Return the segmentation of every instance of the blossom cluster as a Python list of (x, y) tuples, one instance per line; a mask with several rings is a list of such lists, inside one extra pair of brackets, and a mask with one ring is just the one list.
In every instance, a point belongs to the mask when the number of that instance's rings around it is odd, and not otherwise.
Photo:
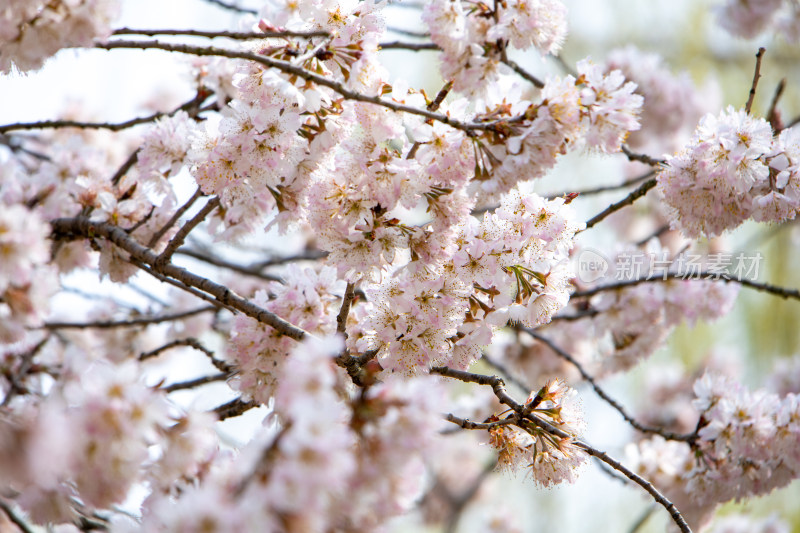
[[(547, 487), (560, 483), (574, 481), (576, 472), (586, 459), (585, 453), (576, 445), (575, 440), (582, 430), (583, 422), (579, 406), (575, 400), (576, 392), (560, 380), (552, 380), (538, 391), (530, 395), (525, 405), (533, 417), (538, 417), (569, 436), (558, 436), (530, 422), (523, 422), (524, 431), (517, 425), (497, 425), (489, 430), (489, 442), (498, 452), (498, 468), (514, 471), (526, 471), (540, 486)], [(489, 422), (498, 422), (500, 418), (493, 416), (488, 419)]]
[[(429, 376), (406, 380), (389, 380), (351, 397), (341, 382), (342, 376), (333, 363), (333, 358), (341, 348), (341, 340), (331, 337), (307, 340), (291, 349), (284, 364), (278, 369), (272, 424), (266, 427), (236, 456), (220, 455), (209, 465), (202, 484), (187, 485), (177, 493), (153, 493), (144, 503), (142, 528), (150, 530), (252, 531), (253, 527), (296, 532), (343, 529), (375, 530), (392, 517), (407, 510), (425, 488), (425, 458), (439, 443), (442, 421), (436, 407), (442, 400), (443, 389), (437, 379)], [(134, 530), (132, 524), (121, 523), (117, 531)]]
[(694, 386), (695, 395), (694, 406), (700, 414), (698, 438), (691, 446), (683, 442), (665, 441), (660, 435), (628, 447), (628, 451), (633, 465), (674, 499), (690, 523), (701, 524), (707, 521), (719, 503), (768, 493), (789, 483), (800, 476), (800, 403), (796, 394), (791, 393), (782, 397), (764, 390), (751, 391), (729, 377), (706, 373)]
[[(38, 402), (13, 401), (0, 422), (0, 469), (3, 473), (3, 493), (20, 493), (16, 501), (38, 523), (54, 523), (71, 522), (76, 517), (73, 500), (78, 497), (86, 509), (105, 508), (124, 500), (133, 484), (146, 480), (142, 465), (148, 462), (150, 446), (167, 443), (161, 438), (164, 431), (179, 434), (169, 413), (170, 409), (163, 394), (142, 384), (138, 364), (132, 361), (119, 365), (106, 361), (86, 362), (86, 354), (74, 352), (62, 370), (66, 376), (56, 389)], [(171, 474), (181, 476), (191, 472), (199, 458), (209, 451), (197, 431), (193, 431), (180, 453), (166, 452), (159, 462), (162, 480), (167, 469)], [(165, 481), (171, 484), (176, 478)]]
[[(506, 192), (517, 183), (541, 177), (554, 166), (559, 155), (581, 148), (604, 153), (618, 152), (629, 133), (639, 129), (639, 115), (643, 101), (642, 96), (635, 93), (636, 85), (626, 80), (619, 70), (604, 72), (602, 66), (585, 59), (577, 63), (578, 79), (571, 75), (549, 78), (541, 91), (541, 100), (535, 104), (522, 100), (510, 105), (503, 104), (486, 112), (487, 117), (508, 121), (504, 126), (508, 131), (501, 135), (495, 133), (485, 134), (478, 145), (481, 157), (478, 162), (487, 172), (476, 177), (486, 195)], [(525, 117), (524, 121), (518, 121), (517, 117)]]
[(50, 252), (48, 243), (49, 229), (38, 214), (21, 205), (4, 205), (0, 200), (0, 344), (9, 344), (20, 340), (25, 334), (26, 327), (40, 327), (49, 309), (49, 299), (57, 287), (56, 271), (52, 265), (48, 265)]
[(703, 235), (711, 237), (736, 227), (749, 218), (759, 221), (780, 222), (795, 218), (800, 204), (800, 134), (797, 128), (786, 129), (775, 137), (767, 121), (730, 106), (717, 117), (709, 114), (702, 119), (688, 145), (675, 155), (667, 158), (666, 168), (658, 174), (659, 188), (672, 212), (673, 225), (692, 238)]
[[(569, 321), (555, 321), (539, 331), (574, 357), (596, 377), (631, 369), (659, 349), (675, 327), (684, 322), (692, 326), (698, 321), (713, 321), (725, 315), (731, 310), (739, 292), (739, 286), (733, 283), (723, 283), (710, 279), (665, 279), (655, 283), (643, 283), (602, 291), (587, 300), (573, 300), (562, 314), (576, 318)], [(528, 345), (511, 344), (499, 354), (503, 359), (529, 379), (543, 379), (574, 373), (574, 369), (543, 343), (535, 341)], [(666, 257), (666, 252), (654, 238), (645, 245), (649, 253), (642, 256), (642, 270), (647, 273), (656, 257)], [(585, 289), (602, 286), (600, 280), (579, 287)], [(624, 257), (631, 249), (618, 251), (617, 258)]]
[[(334, 268), (324, 266), (318, 273), (310, 268), (288, 271), (281, 282), (270, 282), (264, 290), (260, 290), (251, 298), (254, 303), (312, 334), (329, 335), (335, 332), (338, 292), (343, 291), (343, 284), (337, 281)], [(286, 362), (286, 354), (296, 342), (273, 328), (250, 317), (239, 315), (235, 319), (231, 334), (229, 354), (238, 368), (237, 376), (230, 384), (248, 398), (260, 404), (267, 404), (276, 392), (281, 369)]]
[(8, 73), (13, 65), (22, 72), (40, 68), (45, 60), (63, 48), (83, 46), (90, 46), (95, 39), (108, 37), (110, 30), (110, 25), (119, 8), (117, 0), (58, 0), (54, 1), (36, 0), (12, 0), (0, 8), (0, 72)]
[(441, 62), (441, 71), (443, 79), (453, 79), (455, 90), (475, 95), (485, 95), (503, 74), (510, 73), (510, 68), (503, 62), (508, 44), (519, 50), (525, 50), (534, 47), (543, 54), (557, 53), (566, 36), (566, 8), (560, 0), (515, 0), (495, 4), (495, 12), (486, 4), (455, 0), (437, 0), (425, 4), (422, 17), (430, 32), (432, 41), (442, 49)]
[(574, 235), (582, 226), (574, 220), (574, 214), (562, 199), (547, 201), (534, 194), (527, 195), (514, 191), (506, 195), (494, 213), (487, 213), (480, 222), (474, 218), (467, 220), (456, 239), (457, 246), (448, 262), (442, 265), (427, 265), (412, 262), (378, 285), (367, 289), (368, 302), (358, 323), (353, 325), (358, 334), (354, 348), (360, 352), (377, 349), (380, 363), (385, 369), (413, 374), (432, 366), (444, 364), (466, 369), (479, 355), (479, 348), (492, 343), (493, 331), (511, 321), (532, 327), (547, 323), (555, 312), (567, 304), (570, 273), (565, 261)]

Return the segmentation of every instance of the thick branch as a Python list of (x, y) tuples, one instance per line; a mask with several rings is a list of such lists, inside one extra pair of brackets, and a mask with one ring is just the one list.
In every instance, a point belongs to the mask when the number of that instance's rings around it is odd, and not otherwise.
[(103, 237), (130, 254), (131, 258), (136, 260), (149, 267), (153, 271), (209, 294), (221, 303), (274, 328), (279, 332), (296, 340), (302, 340), (308, 333), (274, 314), (237, 295), (225, 287), (170, 263), (158, 265), (158, 256), (151, 250), (141, 245), (120, 228), (110, 224), (92, 221), (84, 217), (71, 218), (57, 219), (51, 222), (55, 238), (77, 237), (90, 238)]

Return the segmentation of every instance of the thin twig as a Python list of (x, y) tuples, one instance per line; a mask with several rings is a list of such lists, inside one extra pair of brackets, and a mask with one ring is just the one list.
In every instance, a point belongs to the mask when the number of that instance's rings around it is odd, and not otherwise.
[(133, 151), (123, 164), (122, 164), (111, 178), (110, 181), (113, 185), (117, 185), (130, 169), (135, 165), (138, 160), (138, 153), (141, 148), (138, 148), (134, 151)]
[(766, 51), (765, 47), (760, 47), (756, 55), (756, 63), (754, 71), (754, 76), (745, 107), (746, 114), (750, 114), (755, 96), (759, 79), (761, 75), (760, 72), (763, 55)]
[[(427, 110), (434, 112), (438, 110), (440, 106), (444, 101), (448, 94), (452, 89), (454, 83), (453, 80), (448, 80), (440, 90), (434, 100), (427, 105)], [(418, 150), (422, 143), (415, 141), (408, 153), (405, 159), (414, 159)]]
[(504, 418), (497, 421), (485, 423), (478, 423), (458, 417), (452, 414), (448, 414), (444, 416), (446, 420), (457, 425), (463, 429), (472, 430), (487, 430), (495, 427), (514, 424), (519, 420), (514, 417)]
[(167, 232), (171, 227), (175, 225), (178, 221), (202, 195), (202, 192), (199, 186), (192, 196), (185, 204), (178, 208), (171, 218), (154, 234), (147, 244), (147, 248), (153, 248), (158, 242)]
[(387, 42), (379, 43), (379, 50), (397, 50), (420, 51), (431, 51), (440, 50), (440, 47), (434, 43), (412, 43), (397, 41)]
[(211, 95), (208, 89), (203, 88), (190, 100), (172, 111), (164, 112), (156, 112), (150, 115), (143, 117), (139, 117), (118, 123), (102, 122), (92, 122), (69, 120), (49, 120), (34, 122), (0, 125), (0, 133), (16, 130), (49, 129), (60, 128), (95, 129), (106, 129), (112, 131), (119, 131), (130, 128), (134, 126), (151, 122), (163, 117), (173, 116), (181, 110), (185, 111), (197, 107)]
[(190, 347), (205, 354), (216, 368), (222, 372), (232, 372), (233, 366), (215, 357), (213, 352), (204, 346), (194, 338), (187, 338), (185, 339), (177, 339), (148, 352), (141, 353), (138, 358), (140, 362), (157, 356), (170, 349), (178, 347)]
[(532, 390), (529, 386), (516, 377), (503, 365), (489, 356), (485, 353), (483, 353), (481, 359), (487, 363), (491, 367), (499, 372), (512, 384), (519, 388), (521, 390), (527, 393)]
[(531, 83), (538, 88), (543, 88), (544, 84), (541, 80), (534, 76), (511, 59), (506, 58), (502, 61), (508, 66), (516, 73), (523, 78)]
[(170, 262), (171, 257), (178, 248), (183, 245), (185, 239), (191, 231), (204, 221), (206, 217), (220, 205), (219, 197), (214, 197), (208, 201), (202, 209), (192, 218), (182, 226), (169, 242), (162, 253), (156, 259), (156, 263), (152, 266), (159, 267)]
[(156, 324), (184, 319), (195, 315), (207, 312), (216, 311), (216, 307), (210, 306), (203, 307), (178, 313), (119, 321), (72, 322), (47, 322), (40, 328), (49, 330), (58, 329), (105, 329), (125, 327), (136, 327), (146, 325)]
[(355, 286), (353, 282), (348, 282), (342, 300), (342, 304), (339, 312), (337, 316), (337, 332), (345, 336), (346, 339), (346, 324), (352, 302), (355, 296)]
[(621, 150), (626, 156), (630, 161), (636, 161), (644, 163), (648, 165), (657, 167), (663, 165), (666, 161), (663, 159), (655, 158), (645, 154), (636, 153), (630, 150), (630, 148), (625, 144), (621, 144)]
[(169, 385), (160, 387), (159, 390), (169, 393), (179, 390), (191, 389), (206, 384), (227, 380), (232, 374), (228, 372), (220, 372), (222, 373), (215, 374), (181, 382), (174, 383)]
[(601, 186), (595, 188), (573, 191), (565, 191), (558, 193), (552, 193), (544, 195), (547, 198), (551, 199), (560, 197), (564, 197), (571, 194), (576, 194), (580, 197), (594, 195), (626, 188), (632, 185), (634, 185), (654, 176), (656, 170), (650, 170), (649, 172), (626, 180), (616, 185)]
[(575, 445), (590, 455), (599, 459), (641, 487), (669, 512), (676, 524), (683, 533), (691, 533), (691, 529), (675, 505), (655, 488), (650, 482), (638, 475), (604, 452), (594, 448), (581, 440), (575, 440), (573, 436), (531, 413), (528, 407), (517, 402), (506, 393), (502, 379), (496, 376), (487, 376), (453, 369), (446, 367), (435, 367), (430, 369), (430, 373), (439, 374), (466, 382), (492, 386), (493, 392), (500, 402), (511, 408), (517, 416), (531, 422), (551, 434), (564, 439), (571, 439)]
[(560, 357), (574, 366), (579, 372), (584, 380), (590, 384), (597, 395), (607, 403), (621, 415), (626, 422), (636, 429), (644, 433), (658, 434), (668, 440), (691, 442), (697, 439), (697, 434), (680, 434), (667, 431), (660, 428), (646, 426), (640, 423), (627, 413), (621, 404), (607, 394), (598, 384), (592, 375), (587, 372), (577, 360), (550, 340), (530, 328), (519, 328), (535, 339), (545, 344)]
[(186, 248), (180, 248), (174, 253), (194, 258), (212, 265), (228, 269), (248, 275), (261, 278), (270, 281), (282, 281), (282, 277), (274, 275), (263, 273), (262, 270), (274, 266), (278, 266), (299, 261), (315, 261), (327, 257), (328, 253), (324, 251), (314, 250), (306, 250), (300, 253), (294, 255), (278, 257), (274, 257), (267, 260), (254, 263), (250, 265), (242, 265), (225, 260), (215, 256), (209, 255), (208, 252), (202, 252)]
[(681, 280), (698, 279), (738, 283), (746, 287), (778, 296), (785, 299), (793, 299), (800, 300), (800, 290), (780, 287), (767, 283), (756, 282), (743, 278), (735, 278), (716, 272), (701, 272), (688, 279), (685, 274), (665, 272), (658, 275), (620, 281), (573, 293), (570, 298), (588, 298), (605, 291), (617, 290), (649, 282), (663, 282), (676, 279)]
[(171, 285), (200, 299), (206, 301), (220, 309), (226, 309), (235, 315), (237, 310), (229, 305), (219, 301), (215, 297), (204, 292), (179, 280), (172, 278), (154, 270), (151, 266), (135, 258), (131, 258), (127, 260), (135, 266), (164, 283)]
[(613, 204), (586, 222), (586, 229), (589, 229), (613, 213), (629, 205), (631, 205), (638, 199), (644, 196), (653, 188), (657, 185), (657, 178), (652, 178), (640, 185), (640, 186), (619, 202)]
[(636, 246), (643, 246), (653, 238), (659, 237), (671, 229), (671, 224), (667, 223), (658, 228), (650, 234), (635, 243)]
[(237, 5), (220, 0), (202, 0), (208, 3), (215, 5), (224, 9), (240, 13), (247, 14), (257, 15), (259, 10), (247, 8), (243, 8)]
[(629, 479), (640, 486), (652, 496), (654, 500), (663, 506), (669, 513), (675, 523), (683, 533), (692, 533), (691, 529), (675, 505), (655, 488), (650, 482), (638, 475), (604, 452), (596, 449), (583, 442), (576, 441), (575, 445), (582, 449), (591, 456), (596, 457), (624, 475)]

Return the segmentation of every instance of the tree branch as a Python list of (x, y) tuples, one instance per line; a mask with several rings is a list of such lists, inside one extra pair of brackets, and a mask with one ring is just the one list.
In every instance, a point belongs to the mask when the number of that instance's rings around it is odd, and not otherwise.
[(352, 282), (348, 282), (346, 288), (342, 301), (342, 304), (339, 312), (337, 316), (337, 332), (345, 336), (346, 339), (346, 323), (352, 302), (355, 296), (355, 287)]
[(657, 167), (662, 165), (667, 161), (663, 159), (654, 158), (645, 154), (641, 154), (632, 152), (626, 144), (621, 144), (621, 150), (627, 157), (631, 161), (636, 161), (644, 163), (648, 165)]
[(626, 180), (619, 184), (615, 185), (602, 186), (588, 189), (573, 191), (565, 191), (558, 193), (553, 193), (547, 194), (544, 196), (550, 199), (561, 197), (564, 197), (571, 194), (576, 194), (580, 197), (589, 196), (622, 189), (639, 183), (654, 176), (656, 171), (652, 170), (644, 174)]
[(0, 125), (0, 133), (16, 130), (49, 129), (60, 128), (95, 129), (106, 129), (115, 132), (130, 128), (134, 126), (151, 122), (163, 117), (175, 115), (179, 111), (198, 106), (210, 95), (209, 90), (202, 90), (197, 93), (195, 97), (174, 110), (166, 112), (157, 112), (147, 116), (130, 119), (126, 121), (117, 123), (101, 122), (89, 122), (70, 120), (52, 120), (24, 123), (16, 123)]
[(529, 412), (527, 407), (514, 401), (505, 391), (502, 379), (496, 376), (488, 376), (442, 367), (430, 368), (430, 372), (457, 379), (466, 382), (484, 385), (491, 385), (498, 400), (512, 409), (517, 416), (531, 422), (551, 434), (564, 439), (571, 439), (575, 445), (591, 456), (596, 457), (640, 486), (668, 511), (676, 524), (683, 533), (691, 533), (691, 529), (675, 505), (662, 494), (648, 481), (633, 472), (604, 452), (596, 449), (584, 442), (576, 439), (571, 435)]
[(51, 223), (55, 239), (79, 237), (84, 238), (101, 237), (108, 240), (129, 254), (134, 259), (151, 268), (147, 272), (155, 272), (211, 295), (217, 301), (274, 328), (279, 332), (296, 340), (304, 338), (308, 333), (270, 312), (237, 295), (225, 287), (170, 263), (158, 264), (158, 256), (150, 249), (140, 244), (119, 227), (107, 223), (95, 222), (83, 217), (55, 219)]
[(258, 14), (258, 10), (247, 8), (243, 8), (237, 5), (220, 0), (202, 0), (208, 3), (215, 5), (221, 8), (239, 13), (256, 15)]
[(156, 259), (156, 263), (152, 266), (160, 267), (170, 262), (171, 258), (174, 253), (184, 242), (189, 233), (202, 222), (213, 211), (220, 205), (219, 197), (214, 197), (208, 201), (202, 209), (191, 219), (184, 224), (170, 241), (162, 253)]
[(637, 484), (650, 494), (654, 500), (664, 507), (669, 513), (681, 532), (686, 533), (692, 533), (691, 529), (675, 505), (655, 488), (650, 482), (638, 475), (604, 452), (596, 449), (583, 442), (576, 441), (576, 445), (590, 455), (599, 459), (614, 469), (620, 472), (633, 482)]
[(249, 402), (245, 401), (240, 398), (237, 398), (224, 404), (220, 405), (213, 409), (213, 411), (218, 417), (220, 421), (241, 415), (249, 410), (259, 406), (254, 402)]
[(366, 95), (346, 88), (340, 83), (292, 64), (288, 62), (253, 53), (210, 47), (201, 47), (182, 44), (176, 44), (157, 41), (126, 41), (120, 40), (95, 44), (96, 48), (109, 50), (116, 49), (154, 49), (200, 56), (217, 56), (250, 60), (271, 68), (275, 68), (285, 73), (297, 76), (308, 81), (331, 89), (347, 99), (375, 104), (399, 112), (403, 112), (420, 116), (443, 123), (455, 128), (467, 131), (476, 130), (494, 130), (499, 123), (507, 123), (515, 120), (512, 118), (500, 121), (484, 122), (463, 122), (452, 118), (446, 115), (387, 100), (377, 96)]
[(0, 499), (0, 507), (6, 515), (11, 522), (15, 525), (24, 533), (34, 533), (33, 529), (17, 514), (11, 506), (4, 501), (5, 500)]
[(330, 33), (324, 30), (304, 31), (294, 31), (288, 30), (257, 32), (241, 32), (221, 30), (205, 31), (186, 29), (140, 29), (120, 28), (112, 32), (112, 36), (125, 35), (134, 35), (155, 36), (159, 35), (178, 36), (192, 36), (208, 38), (226, 38), (234, 40), (248, 40), (274, 38), (300, 38), (329, 37)]
[(194, 388), (203, 385), (215, 382), (229, 379), (231, 376), (231, 372), (222, 372), (219, 373), (190, 380), (175, 383), (165, 386), (160, 387), (158, 390), (162, 390), (166, 393), (170, 393), (178, 390), (182, 390)]
[(213, 306), (206, 306), (178, 313), (151, 317), (146, 317), (120, 321), (71, 322), (47, 322), (40, 328), (49, 330), (58, 329), (85, 329), (89, 328), (106, 329), (122, 327), (134, 327), (161, 323), (179, 320), (203, 313), (218, 310)]
[(421, 51), (430, 51), (441, 50), (439, 46), (434, 43), (412, 43), (397, 41), (387, 42), (379, 43), (379, 50), (398, 50)]
[(589, 229), (613, 213), (629, 205), (631, 205), (638, 199), (644, 196), (653, 188), (658, 184), (656, 178), (651, 178), (633, 191), (621, 201), (613, 204), (586, 222), (586, 229)]
[(560, 357), (572, 364), (579, 372), (584, 380), (590, 384), (597, 395), (607, 403), (621, 415), (625, 421), (640, 432), (660, 435), (666, 439), (679, 441), (690, 442), (696, 441), (698, 437), (695, 433), (689, 434), (680, 434), (664, 430), (661, 428), (649, 427), (640, 423), (628, 414), (621, 404), (607, 394), (597, 383), (593, 376), (588, 373), (578, 361), (574, 359), (571, 355), (556, 345), (549, 339), (541, 335), (532, 329), (524, 327), (520, 329), (547, 346)]
[(754, 71), (754, 75), (751, 87), (745, 107), (746, 114), (750, 114), (755, 96), (759, 79), (761, 75), (760, 72), (763, 55), (766, 51), (765, 47), (760, 47), (756, 55), (756, 63)]
[(205, 354), (216, 368), (222, 372), (229, 373), (233, 371), (234, 367), (223, 361), (216, 358), (213, 352), (204, 346), (198, 340), (191, 338), (179, 339), (170, 342), (160, 347), (148, 352), (141, 353), (138, 358), (140, 362), (155, 357), (168, 350), (177, 347), (190, 347)]
[(800, 300), (800, 290), (780, 287), (766, 283), (757, 282), (745, 279), (733, 278), (726, 275), (714, 272), (701, 272), (691, 278), (687, 278), (685, 274), (667, 272), (654, 276), (625, 280), (580, 291), (575, 291), (570, 298), (584, 298), (593, 296), (602, 292), (620, 289), (650, 282), (662, 282), (676, 279), (680, 280), (697, 279), (736, 283), (755, 290), (775, 295), (783, 298)]
[(189, 200), (185, 204), (178, 208), (171, 218), (154, 234), (147, 244), (147, 248), (153, 248), (158, 242), (169, 230), (173, 226), (177, 223), (180, 219), (203, 194), (199, 186), (198, 188)]
[(528, 81), (538, 88), (544, 88), (544, 83), (524, 69), (518, 64), (512, 60), (506, 57), (503, 61), (509, 67), (516, 73), (521, 77)]

